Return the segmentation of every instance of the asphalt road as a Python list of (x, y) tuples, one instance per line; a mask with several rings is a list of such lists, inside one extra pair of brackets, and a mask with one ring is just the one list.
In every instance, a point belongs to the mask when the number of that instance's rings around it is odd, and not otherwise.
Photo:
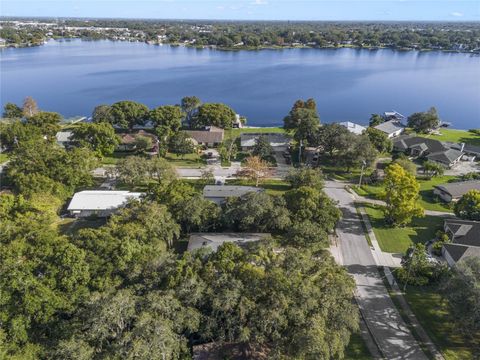
[(380, 350), (386, 359), (392, 360), (399, 359), (427, 359), (417, 342), (412, 335), (392, 301), (384, 285), (364, 234), (360, 219), (356, 211), (352, 197), (344, 188), (343, 184), (327, 180), (325, 188), (326, 193), (332, 198), (339, 202), (339, 206), (343, 213), (343, 217), (337, 227), (337, 234), (340, 241), (339, 245), (343, 264), (354, 278), (356, 285), (356, 298), (366, 323)]

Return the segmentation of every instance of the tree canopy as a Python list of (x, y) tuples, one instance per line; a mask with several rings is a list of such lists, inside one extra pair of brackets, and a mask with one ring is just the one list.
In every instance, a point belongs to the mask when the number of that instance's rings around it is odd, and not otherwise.
[(148, 107), (143, 104), (133, 101), (120, 101), (113, 104), (110, 111), (112, 119), (112, 125), (115, 125), (123, 129), (132, 129), (134, 125), (142, 124), (145, 120), (145, 118), (149, 112)]
[(434, 106), (426, 112), (418, 112), (413, 114), (408, 117), (408, 127), (412, 128), (416, 131), (421, 133), (425, 133), (429, 131), (438, 127), (440, 123), (440, 119), (437, 111)]
[(111, 155), (119, 143), (119, 140), (111, 123), (101, 122), (99, 123), (82, 123), (73, 129), (71, 138), (70, 139), (75, 145), (88, 148), (100, 156)]
[(195, 116), (192, 120), (192, 126), (195, 128), (201, 128), (207, 126), (216, 126), (225, 129), (231, 129), (235, 120), (236, 116), (235, 111), (228, 106), (224, 104), (218, 103), (206, 103), (198, 107), (198, 111)]
[(455, 215), (463, 219), (478, 221), (480, 221), (480, 190), (470, 190), (460, 198), (460, 200), (456, 203), (454, 209)]

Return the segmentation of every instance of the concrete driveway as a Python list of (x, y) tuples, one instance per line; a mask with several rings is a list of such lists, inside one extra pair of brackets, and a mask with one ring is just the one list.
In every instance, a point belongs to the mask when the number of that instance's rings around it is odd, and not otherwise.
[(327, 180), (325, 188), (327, 195), (339, 202), (339, 206), (343, 213), (343, 217), (337, 226), (337, 233), (339, 240), (340, 257), (343, 264), (354, 278), (356, 285), (356, 291), (355, 296), (361, 312), (367, 326), (379, 349), (385, 358), (390, 360), (403, 359), (428, 359), (425, 355), (407, 327), (390, 297), (379, 273), (370, 248), (365, 237), (361, 222), (356, 211), (352, 195), (345, 190), (343, 184)]

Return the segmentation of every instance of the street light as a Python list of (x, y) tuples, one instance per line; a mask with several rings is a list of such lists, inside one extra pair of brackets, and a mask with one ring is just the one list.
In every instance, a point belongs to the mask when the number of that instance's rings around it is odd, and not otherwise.
[(361, 173), (359, 181), (359, 185), (358, 185), (360, 188), (362, 180), (363, 176), (364, 169), (366, 165), (366, 161), (364, 160), (362, 160), (362, 164)]

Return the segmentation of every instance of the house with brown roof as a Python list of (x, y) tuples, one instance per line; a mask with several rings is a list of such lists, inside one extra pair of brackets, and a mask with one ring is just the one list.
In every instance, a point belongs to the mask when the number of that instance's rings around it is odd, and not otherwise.
[(444, 221), (444, 227), (445, 233), (450, 237), (450, 242), (443, 245), (442, 253), (449, 266), (455, 266), (460, 261), (468, 257), (480, 257), (480, 222), (454, 219), (450, 219)]
[(136, 142), (138, 137), (144, 137), (152, 139), (152, 148), (147, 150), (147, 152), (154, 153), (158, 153), (158, 147), (159, 141), (157, 136), (148, 132), (143, 130), (138, 130), (140, 131), (134, 132), (121, 134), (119, 135), (120, 139), (120, 143), (117, 147), (116, 151), (135, 151), (137, 146)]
[(209, 147), (214, 147), (219, 145), (223, 142), (224, 136), (224, 129), (213, 126), (209, 126), (204, 128), (203, 130), (185, 130), (185, 132), (192, 138), (192, 142), (196, 145), (203, 145)]

